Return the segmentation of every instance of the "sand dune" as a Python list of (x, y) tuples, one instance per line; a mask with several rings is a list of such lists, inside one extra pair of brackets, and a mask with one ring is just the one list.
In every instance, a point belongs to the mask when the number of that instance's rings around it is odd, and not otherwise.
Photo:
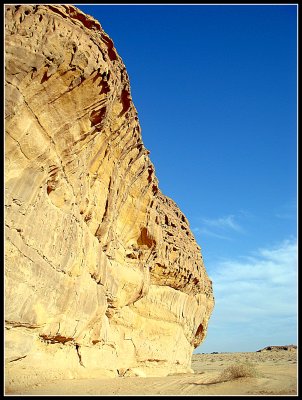
[[(117, 378), (64, 380), (41, 383), (23, 389), (19, 388), (12, 389), (6, 394), (61, 395), (233, 395), (272, 395), (297, 395), (297, 349), (291, 348), (287, 350), (264, 351), (260, 352), (236, 353), (201, 354), (193, 355), (192, 366), (195, 374), (181, 374), (158, 378), (150, 377), (145, 378), (137, 377), (121, 377)], [(223, 382), (222, 374), (230, 365), (247, 365), (256, 376), (233, 378), (224, 374), (224, 378), (229, 380)]]

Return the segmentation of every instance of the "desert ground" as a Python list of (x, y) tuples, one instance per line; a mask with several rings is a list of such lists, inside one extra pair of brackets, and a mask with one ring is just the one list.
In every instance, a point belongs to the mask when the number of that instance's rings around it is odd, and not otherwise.
[(293, 395), (297, 395), (297, 349), (289, 349), (287, 350), (269, 351), (238, 353), (194, 354), (191, 362), (195, 374), (181, 374), (164, 377), (149, 377), (145, 378), (139, 377), (126, 377), (95, 379), (58, 380), (36, 384), (31, 387), (27, 387), (22, 390), (10, 390), (5, 394), (10, 395), (20, 394), (29, 395), (175, 395)]

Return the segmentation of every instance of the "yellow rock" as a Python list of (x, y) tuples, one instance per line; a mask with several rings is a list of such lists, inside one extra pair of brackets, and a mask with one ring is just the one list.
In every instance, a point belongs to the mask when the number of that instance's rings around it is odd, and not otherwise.
[(199, 247), (195, 241), (186, 218), (173, 201), (162, 194), (158, 186), (154, 167), (143, 144), (136, 110), (132, 102), (129, 82), (125, 67), (112, 42), (98, 22), (71, 5), (6, 5), (5, 58), (5, 115), (5, 219), (6, 227), (5, 262), (5, 298), (7, 385), (12, 388), (22, 371), (22, 384), (43, 378), (69, 377), (132, 374), (140, 376), (157, 375), (190, 371), (192, 352), (204, 339), (214, 303), (212, 284), (206, 273)]

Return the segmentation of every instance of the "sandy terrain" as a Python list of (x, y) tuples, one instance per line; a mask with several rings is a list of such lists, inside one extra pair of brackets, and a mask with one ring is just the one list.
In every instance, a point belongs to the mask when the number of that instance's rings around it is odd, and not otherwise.
[[(234, 394), (253, 395), (297, 395), (297, 349), (269, 351), (242, 353), (201, 354), (193, 355), (192, 366), (195, 374), (185, 374), (156, 378), (127, 377), (96, 379), (63, 380), (41, 383), (32, 387), (28, 387), (21, 391), (8, 392), (5, 394), (62, 395), (230, 395)], [(252, 377), (226, 378), (231, 380), (222, 382), (221, 372), (231, 365), (237, 365), (248, 362), (249, 368), (257, 375)]]

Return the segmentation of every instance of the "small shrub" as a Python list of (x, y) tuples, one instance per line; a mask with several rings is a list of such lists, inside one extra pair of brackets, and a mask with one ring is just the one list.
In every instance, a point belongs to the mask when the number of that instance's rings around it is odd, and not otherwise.
[(229, 366), (223, 370), (219, 377), (219, 381), (228, 381), (244, 377), (255, 377), (257, 374), (255, 368), (252, 364), (246, 363), (237, 363), (239, 364), (234, 364)]

